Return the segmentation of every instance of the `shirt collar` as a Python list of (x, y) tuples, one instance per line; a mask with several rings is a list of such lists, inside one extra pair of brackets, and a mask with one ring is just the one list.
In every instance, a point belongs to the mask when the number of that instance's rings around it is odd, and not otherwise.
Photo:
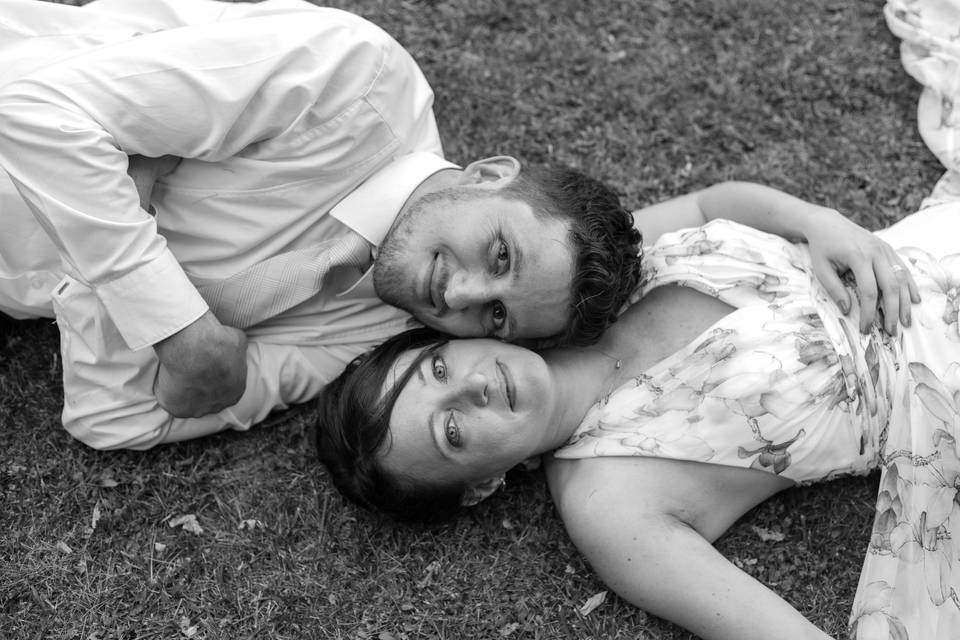
[(375, 173), (345, 197), (330, 211), (330, 215), (355, 231), (375, 247), (379, 247), (403, 206), (415, 189), (425, 180), (438, 171), (459, 167), (435, 154), (427, 152), (417, 152), (398, 158)]

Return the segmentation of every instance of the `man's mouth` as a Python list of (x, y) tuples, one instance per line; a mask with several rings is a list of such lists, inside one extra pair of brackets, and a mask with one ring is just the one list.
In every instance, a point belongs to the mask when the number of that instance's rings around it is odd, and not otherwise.
[(436, 316), (441, 316), (448, 310), (443, 294), (445, 290), (447, 275), (445, 271), (439, 254), (435, 254), (427, 276), (427, 292), (430, 304), (433, 308)]
[(516, 390), (508, 369), (501, 362), (497, 361), (496, 365), (500, 373), (500, 377), (502, 384), (502, 389), (504, 396), (511, 411), (515, 411), (516, 397)]

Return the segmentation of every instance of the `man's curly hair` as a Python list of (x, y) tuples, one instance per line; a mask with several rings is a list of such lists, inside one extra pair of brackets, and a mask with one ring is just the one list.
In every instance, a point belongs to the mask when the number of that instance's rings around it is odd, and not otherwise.
[(502, 197), (519, 199), (531, 205), (537, 217), (547, 216), (570, 221), (570, 234), (576, 262), (572, 288), (570, 317), (565, 331), (539, 346), (587, 346), (596, 342), (608, 326), (614, 322), (626, 301), (640, 281), (642, 235), (635, 228), (632, 214), (623, 207), (617, 194), (605, 184), (578, 171), (564, 167), (536, 168), (526, 167), (509, 183), (496, 193)]

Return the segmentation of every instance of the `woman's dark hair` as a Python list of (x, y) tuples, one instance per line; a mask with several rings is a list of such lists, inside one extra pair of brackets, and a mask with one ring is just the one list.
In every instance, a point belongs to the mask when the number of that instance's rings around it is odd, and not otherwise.
[[(399, 520), (421, 522), (437, 522), (451, 518), (460, 508), (461, 499), (466, 488), (464, 484), (442, 485), (428, 483), (386, 471), (380, 462), (389, 433), (389, 423), (393, 407), (399, 394), (424, 360), (449, 341), (449, 337), (431, 329), (413, 329), (397, 335), (352, 361), (340, 375), (326, 387), (318, 400), (318, 417), (316, 427), (316, 443), (318, 455), (337, 489), (350, 500), (364, 507), (383, 512)], [(413, 362), (397, 379), (393, 387), (382, 394), (384, 383), (399, 357), (408, 350), (421, 350)]]
[(541, 346), (587, 346), (596, 342), (611, 323), (615, 322), (621, 309), (638, 284), (640, 278), (642, 254), (642, 235), (635, 229), (633, 215), (623, 207), (617, 194), (604, 183), (572, 169), (558, 166), (547, 168), (524, 167), (519, 174), (497, 194), (504, 197), (514, 197), (530, 204), (536, 214), (569, 221), (571, 226), (571, 244), (574, 248), (576, 264), (571, 293), (572, 308), (565, 331)]

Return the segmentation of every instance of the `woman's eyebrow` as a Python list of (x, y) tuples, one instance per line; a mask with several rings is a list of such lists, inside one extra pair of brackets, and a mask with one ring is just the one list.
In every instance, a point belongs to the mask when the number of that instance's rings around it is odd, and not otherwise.
[(447, 458), (447, 452), (443, 449), (437, 435), (437, 431), (433, 426), (435, 422), (436, 415), (434, 411), (430, 411), (427, 417), (426, 427), (430, 435), (431, 440), (438, 451), (440, 452), (443, 457)]
[(426, 378), (423, 372), (423, 365), (430, 357), (433, 351), (429, 346), (422, 349), (416, 356), (410, 367), (415, 367), (416, 376), (418, 376), (422, 384), (426, 385)]

